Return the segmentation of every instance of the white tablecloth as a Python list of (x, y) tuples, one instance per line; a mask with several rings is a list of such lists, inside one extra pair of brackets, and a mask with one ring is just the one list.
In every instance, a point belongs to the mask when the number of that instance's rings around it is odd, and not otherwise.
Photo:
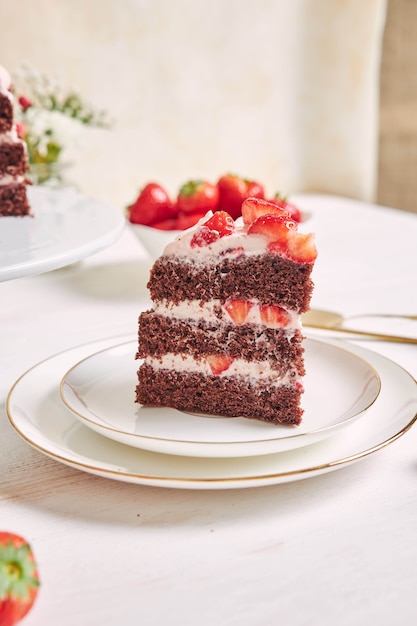
[[(31, 543), (38, 559), (42, 585), (37, 603), (24, 622), (28, 626), (43, 625), (77, 626), (152, 624), (246, 625), (279, 623), (297, 625), (411, 624), (417, 613), (416, 587), (417, 583), (417, 431), (415, 427), (391, 445), (353, 465), (325, 475), (287, 484), (251, 489), (217, 491), (175, 490), (134, 485), (94, 476), (63, 465), (31, 448), (10, 428), (5, 411), (5, 396), (16, 378), (37, 362), (65, 349), (103, 337), (136, 332), (138, 312), (149, 304), (146, 285), (149, 260), (128, 228), (116, 244), (73, 267), (0, 284), (0, 527), (24, 535)], [(351, 314), (374, 311), (417, 314), (417, 216), (340, 198), (301, 195), (297, 201), (312, 216), (302, 228), (316, 231), (319, 255), (314, 275), (316, 285), (312, 305)], [(395, 360), (417, 378), (417, 346), (364, 340), (355, 342)]]

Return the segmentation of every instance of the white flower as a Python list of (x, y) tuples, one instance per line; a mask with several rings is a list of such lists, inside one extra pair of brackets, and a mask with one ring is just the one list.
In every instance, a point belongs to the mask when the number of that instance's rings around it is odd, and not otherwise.
[(40, 139), (38, 149), (41, 154), (46, 155), (48, 142), (52, 142), (58, 146), (63, 147), (67, 147), (76, 143), (81, 133), (81, 125), (76, 119), (69, 117), (62, 113), (56, 110), (52, 111), (39, 109), (35, 107), (30, 107), (26, 113), (26, 125), (31, 135)]

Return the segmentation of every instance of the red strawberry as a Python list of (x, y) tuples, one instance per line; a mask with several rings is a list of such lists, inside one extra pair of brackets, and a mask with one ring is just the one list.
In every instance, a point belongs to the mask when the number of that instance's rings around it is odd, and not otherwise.
[(234, 221), (230, 215), (224, 211), (218, 211), (197, 229), (190, 243), (191, 247), (201, 247), (212, 243), (222, 237), (232, 234), (235, 227)]
[(244, 224), (249, 225), (262, 215), (273, 214), (289, 216), (288, 212), (287, 212), (276, 204), (266, 200), (254, 197), (249, 197), (242, 202), (241, 211), (244, 223)]
[(291, 216), (293, 220), (299, 223), (302, 221), (302, 214), (299, 208), (293, 204), (287, 201), (286, 197), (284, 197), (277, 193), (272, 199), (269, 199), (269, 202), (275, 204), (288, 212)]
[(179, 213), (176, 219), (176, 223), (175, 228), (178, 230), (185, 230), (193, 226), (201, 219), (205, 217), (206, 212), (187, 214)]
[(156, 222), (160, 222), (176, 215), (176, 206), (171, 200), (163, 187), (157, 183), (150, 182), (141, 191), (135, 202), (128, 207), (128, 217), (130, 222), (145, 225), (152, 225)]
[(260, 183), (256, 181), (250, 180), (246, 180), (247, 186), (247, 191), (248, 197), (264, 198), (265, 194), (265, 190), (263, 185)]
[(20, 139), (24, 139), (26, 135), (27, 130), (25, 125), (22, 123), (16, 123), (16, 130), (17, 134)]
[(13, 626), (27, 614), (35, 602), (40, 584), (36, 565), (30, 545), (20, 536), (4, 531), (0, 531), (0, 626)]
[(218, 231), (212, 230), (205, 225), (202, 225), (194, 234), (192, 238), (190, 243), (191, 247), (203, 247), (213, 243), (220, 238)]
[(226, 355), (207, 355), (207, 360), (211, 369), (212, 373), (216, 376), (227, 370), (230, 366), (234, 359)]
[(272, 241), (287, 240), (290, 231), (297, 229), (297, 223), (292, 220), (287, 214), (265, 214), (257, 218), (250, 226), (248, 230), (248, 234), (255, 234), (262, 235)]
[(32, 105), (31, 101), (28, 98), (24, 96), (21, 96), (18, 98), (18, 102), (23, 111), (25, 111), (32, 106)]
[(245, 322), (248, 314), (253, 305), (253, 303), (247, 300), (239, 299), (230, 299), (225, 304), (225, 308), (232, 319), (234, 323), (239, 325)]
[(310, 263), (314, 262), (317, 256), (317, 249), (314, 242), (314, 236), (312, 233), (304, 234), (292, 231), (286, 240), (278, 241), (273, 241), (268, 244), (268, 251), (279, 254), (283, 254), (292, 260), (299, 263)]
[(241, 215), (241, 209), (242, 203), (248, 196), (264, 198), (264, 192), (263, 186), (255, 181), (251, 181), (232, 174), (225, 174), (216, 182), (219, 190), (219, 208), (226, 211), (235, 219)]
[(211, 183), (203, 180), (190, 180), (181, 187), (177, 199), (178, 210), (186, 214), (193, 213), (206, 213), (209, 211), (216, 211), (219, 207), (219, 190), (217, 185)]
[(288, 326), (291, 321), (291, 317), (289, 313), (284, 309), (276, 305), (260, 305), (260, 315), (262, 322), (266, 325), (270, 327), (284, 327)]
[(235, 228), (234, 220), (227, 212), (223, 211), (217, 211), (208, 220), (205, 225), (212, 230), (219, 232), (219, 236), (222, 237), (232, 234)]

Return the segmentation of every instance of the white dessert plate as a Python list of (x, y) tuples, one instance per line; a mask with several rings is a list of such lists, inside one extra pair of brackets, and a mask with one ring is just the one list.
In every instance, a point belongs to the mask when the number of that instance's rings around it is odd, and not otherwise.
[(57, 269), (78, 261), (109, 246), (117, 240), (125, 225), (125, 218), (121, 212), (99, 200), (84, 196), (72, 189), (51, 189), (33, 186), (28, 188), (28, 197), (34, 217), (0, 217), (0, 282)]
[[(362, 348), (351, 345), (350, 350), (377, 370), (381, 380), (381, 394), (366, 413), (366, 418), (358, 420), (332, 437), (303, 448), (275, 454), (237, 458), (200, 458), (161, 454), (139, 449), (116, 442), (85, 427), (63, 404), (59, 394), (59, 385), (63, 375), (74, 363), (99, 350), (104, 350), (128, 338), (113, 338), (78, 347), (51, 357), (30, 369), (17, 380), (9, 392), (6, 405), (9, 421), (19, 435), (34, 448), (57, 461), (85, 472), (126, 482), (144, 485), (188, 489), (223, 489), (256, 487), (279, 484), (313, 477), (345, 467), (383, 448), (407, 432), (417, 419), (417, 386), (412, 376), (401, 367), (385, 357)], [(323, 390), (324, 404), (328, 389)], [(337, 342), (327, 342), (337, 346)]]
[(72, 367), (64, 377), (60, 385), (62, 401), (84, 424), (103, 435), (125, 444), (161, 453), (189, 456), (222, 457), (252, 456), (280, 452), (310, 444), (334, 434), (339, 429), (347, 426), (367, 410), (377, 398), (380, 390), (380, 379), (374, 368), (362, 358), (346, 349), (317, 340), (305, 340), (306, 377), (303, 404), (305, 411), (302, 424), (298, 427), (268, 424), (257, 420), (191, 414), (168, 408), (145, 407), (134, 403), (138, 364), (135, 358), (138, 342), (132, 341), (94, 354)]

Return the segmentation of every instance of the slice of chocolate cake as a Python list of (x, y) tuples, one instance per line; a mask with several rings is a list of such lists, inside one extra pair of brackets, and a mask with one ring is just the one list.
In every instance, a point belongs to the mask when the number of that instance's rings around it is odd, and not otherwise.
[(25, 174), (28, 168), (26, 144), (18, 136), (14, 122), (13, 101), (13, 96), (10, 90), (10, 77), (7, 71), (0, 65), (0, 216), (22, 216), (30, 214), (30, 209), (27, 197)]
[(311, 274), (317, 253), (313, 235), (299, 233), (298, 226), (284, 210), (266, 201), (250, 198), (242, 204), (242, 217), (235, 222), (224, 210), (208, 215), (201, 223), (185, 232), (165, 249), (164, 253), (153, 265), (148, 285), (153, 305), (152, 309), (142, 313), (139, 318), (139, 343), (137, 358), (144, 360), (139, 368), (136, 401), (144, 405), (173, 407), (187, 412), (226, 416), (242, 416), (277, 424), (300, 424), (303, 412), (301, 406), (302, 378), (305, 373), (302, 341), (301, 314), (308, 310), (313, 287)]

